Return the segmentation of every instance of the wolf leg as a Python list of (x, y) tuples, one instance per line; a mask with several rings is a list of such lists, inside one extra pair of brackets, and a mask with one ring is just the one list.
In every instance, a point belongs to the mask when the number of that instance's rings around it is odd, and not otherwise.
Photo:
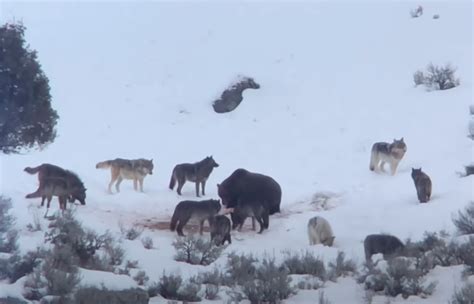
[(176, 229), (179, 236), (184, 236), (183, 229), (185, 225), (186, 225), (190, 218), (191, 217), (187, 217), (179, 219), (179, 222)]
[(112, 192), (111, 188), (114, 183), (115, 182), (116, 182), (119, 176), (119, 169), (115, 169), (113, 166), (111, 169), (111, 180), (108, 187), (108, 191), (111, 195), (112, 193)]
[(124, 179), (120, 176), (118, 176), (117, 181), (115, 185), (117, 193), (118, 192), (120, 192), (120, 185), (123, 180)]
[(391, 175), (395, 175), (397, 169), (398, 163), (398, 161), (391, 161), (390, 163)]
[(199, 192), (199, 182), (197, 181), (195, 182), (196, 196), (199, 197), (200, 197)]
[(386, 172), (384, 168), (384, 166), (386, 162), (382, 160), (380, 163), (379, 168), (381, 172)]
[(143, 189), (143, 185), (144, 179), (142, 178), (138, 180), (140, 189), (140, 192), (144, 192)]
[(200, 223), (200, 230), (199, 231), (200, 235), (203, 235), (203, 231), (204, 221), (206, 220), (201, 220)]
[(224, 245), (226, 240), (230, 243), (229, 244), (233, 243), (231, 241), (231, 237), (230, 232), (229, 232), (224, 239), (222, 244)]
[(255, 217), (252, 216), (251, 218), (252, 224), (252, 230), (255, 231), (256, 231), (256, 222)]
[(177, 191), (178, 195), (181, 195), (181, 191), (184, 185), (185, 181), (178, 179), (178, 184)]
[(206, 182), (204, 179), (201, 183), (202, 191), (202, 195), (205, 196), (205, 188)]
[(261, 234), (263, 232), (264, 228), (264, 222), (263, 220), (260, 216), (255, 219), (258, 221), (258, 222), (260, 226), (260, 231), (257, 233)]
[(138, 181), (135, 177), (133, 180), (133, 186), (135, 191), (138, 191), (137, 185)]

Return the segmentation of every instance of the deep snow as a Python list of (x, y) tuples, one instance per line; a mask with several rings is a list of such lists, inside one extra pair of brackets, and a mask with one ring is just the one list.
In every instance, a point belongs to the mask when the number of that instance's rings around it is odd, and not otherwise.
[[(44, 3), (4, 1), (0, 6), (2, 23), (21, 19), (27, 28), (26, 39), (38, 55), (51, 86), (54, 106), (60, 116), (56, 141), (41, 151), (33, 151), (19, 155), (1, 155), (0, 181), (1, 193), (12, 198), (23, 250), (33, 249), (43, 242), (43, 232), (29, 233), (26, 228), (37, 209), (39, 202), (23, 198), (37, 186), (37, 177), (26, 174), (22, 168), (48, 162), (76, 171), (87, 186), (87, 205), (77, 207), (77, 214), (86, 226), (102, 232), (108, 229), (118, 234), (118, 221), (128, 224), (169, 220), (177, 201), (194, 198), (194, 185), (186, 183), (182, 198), (167, 188), (172, 168), (178, 163), (198, 161), (211, 154), (219, 164), (208, 181), (206, 198), (217, 198), (215, 185), (240, 167), (270, 175), (279, 182), (283, 190), (282, 214), (270, 218), (270, 229), (259, 236), (250, 231), (233, 233), (235, 241), (225, 252), (240, 251), (279, 256), (283, 249), (313, 250), (329, 261), (340, 249), (360, 263), (363, 259), (362, 241), (367, 234), (385, 232), (404, 238), (419, 239), (425, 231), (445, 230), (454, 233), (451, 216), (473, 198), (473, 177), (460, 178), (454, 173), (473, 160), (472, 141), (467, 138), (468, 106), (472, 99), (472, 3), (465, 1), (415, 3), (411, 2), (225, 2), (135, 3), (113, 2), (58, 2)], [(165, 270), (191, 275), (205, 268), (173, 261), (175, 234), (165, 230), (146, 230), (144, 234), (153, 238), (156, 250), (145, 250), (139, 241), (123, 241), (128, 260), (137, 260), (153, 281)], [(111, 174), (107, 171), (95, 169), (96, 162), (116, 158), (154, 158), (155, 172), (144, 180), (145, 193), (134, 193), (131, 181), (123, 181), (121, 194), (110, 195), (105, 191)], [(388, 141), (404, 136), (408, 149), (395, 177), (368, 171), (371, 144), (377, 141)], [(453, 63), (462, 84), (453, 90), (428, 92), (420, 87), (414, 88), (411, 75), (431, 62), (438, 64)], [(221, 115), (212, 112), (211, 102), (239, 75), (252, 76), (261, 86), (260, 90), (246, 90), (242, 104), (232, 113)], [(336, 235), (335, 248), (309, 247), (306, 233), (306, 221), (317, 213), (328, 219)], [(333, 303), (363, 303), (363, 290), (350, 278), (326, 287), (326, 294)], [(430, 204), (419, 204), (410, 174), (411, 167), (421, 167), (433, 180), (433, 196)], [(430, 300), (412, 299), (409, 303), (445, 303), (453, 289), (439, 286)], [(315, 193), (330, 193), (329, 210), (319, 210), (309, 202)], [(433, 277), (460, 284), (459, 270), (437, 270)], [(318, 293), (301, 292), (286, 302), (304, 303)], [(408, 12), (419, 4), (424, 5), (424, 16), (411, 19)], [(338, 286), (347, 287), (344, 294), (337, 293)], [(433, 20), (432, 14), (439, 14), (441, 19)], [(58, 207), (55, 198), (52, 204), (53, 211)]]

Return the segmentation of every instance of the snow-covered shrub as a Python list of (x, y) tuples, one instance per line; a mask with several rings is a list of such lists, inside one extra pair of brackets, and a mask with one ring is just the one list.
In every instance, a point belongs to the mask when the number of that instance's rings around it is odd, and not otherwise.
[(465, 284), (462, 289), (455, 291), (450, 302), (450, 304), (470, 304), (474, 303), (474, 283), (470, 282)]
[(423, 8), (421, 5), (417, 7), (417, 8), (410, 11), (410, 15), (412, 18), (416, 18), (421, 16), (423, 13)]
[(148, 293), (149, 297), (153, 297), (159, 294), (166, 299), (172, 300), (187, 301), (199, 301), (201, 300), (197, 295), (200, 289), (200, 285), (189, 281), (183, 284), (183, 280), (181, 276), (173, 274), (168, 275), (164, 272), (159, 283), (151, 283), (148, 289)]
[(400, 257), (396, 257), (385, 262), (381, 262), (374, 266), (367, 268), (367, 272), (361, 276), (360, 282), (364, 283), (364, 288), (376, 292), (381, 292), (385, 295), (395, 297), (400, 294), (405, 298), (414, 295), (425, 297), (432, 294), (436, 286), (435, 282), (426, 283), (423, 277), (423, 272), (418, 269), (416, 269), (412, 261), (408, 258)]
[(355, 274), (357, 271), (357, 266), (356, 264), (352, 259), (346, 260), (345, 255), (343, 252), (339, 251), (335, 261), (328, 264), (328, 278), (332, 281), (336, 281), (338, 277), (352, 275), (350, 274)]
[(146, 284), (149, 280), (149, 278), (145, 271), (138, 271), (136, 275), (132, 278), (137, 282), (138, 285), (142, 286)]
[(323, 261), (312, 253), (308, 251), (301, 253), (297, 253), (286, 251), (283, 253), (286, 255), (283, 262), (283, 266), (289, 271), (289, 274), (308, 274), (319, 277), (323, 281), (327, 281), (327, 272)]
[(456, 251), (457, 259), (462, 262), (461, 263), (465, 265), (464, 275), (473, 275), (474, 273), (474, 237), (471, 236), (467, 242), (458, 245)]
[(125, 264), (125, 267), (131, 269), (139, 268), (138, 267), (138, 260), (127, 260)]
[(47, 283), (47, 294), (57, 296), (68, 296), (73, 292), (81, 280), (78, 272), (76, 256), (74, 255), (73, 250), (69, 245), (56, 245), (51, 251), (47, 252), (44, 263), (42, 267), (42, 273)]
[(215, 300), (217, 297), (218, 292), (219, 294), (219, 285), (210, 284), (206, 284), (205, 287), (205, 298), (209, 300)]
[(425, 79), (424, 75), (422, 71), (416, 71), (413, 76), (414, 81), (415, 85), (416, 86), (424, 84), (425, 80)]
[(185, 302), (192, 302), (201, 301), (201, 298), (197, 295), (200, 290), (200, 285), (191, 282), (187, 282), (181, 286), (178, 291), (178, 298), (175, 300), (179, 300)]
[(324, 291), (320, 291), (322, 292), (319, 292), (318, 300), (318, 304), (331, 304), (331, 303), (327, 298), (324, 293)]
[(153, 249), (154, 245), (153, 244), (153, 239), (150, 237), (143, 237), (141, 240), (143, 245), (145, 249)]
[(122, 264), (125, 254), (125, 250), (118, 244), (112, 241), (113, 242), (107, 242), (104, 247), (104, 249), (107, 255), (108, 260), (110, 265), (115, 266)]
[(252, 304), (256, 304), (264, 302), (267, 303), (277, 303), (282, 300), (287, 298), (291, 295), (296, 293), (296, 289), (291, 286), (291, 279), (288, 275), (288, 270), (284, 267), (278, 267), (273, 260), (264, 258), (260, 265), (256, 270), (256, 276), (243, 284), (242, 289), (245, 296)]
[[(162, 276), (160, 279), (160, 281), (156, 287), (157, 287), (158, 294), (167, 299), (178, 299), (179, 295), (178, 291), (181, 286), (183, 282), (183, 280), (181, 276), (173, 274), (167, 275), (164, 272)], [(152, 297), (151, 293), (149, 297)], [(150, 293), (150, 288), (149, 291)]]
[(86, 288), (81, 288), (75, 293), (74, 300), (73, 304), (95, 304), (118, 303), (148, 304), (149, 300), (149, 296), (143, 289), (137, 288), (133, 288), (122, 290), (109, 290), (104, 288), (90, 287), (84, 287)]
[[(116, 265), (121, 263), (116, 262), (118, 258), (112, 257), (107, 258), (99, 256), (97, 253), (100, 249), (104, 248), (108, 254), (113, 253), (114, 241), (108, 232), (99, 236), (95, 231), (84, 229), (79, 221), (74, 216), (73, 212), (66, 210), (63, 215), (56, 218), (50, 224), (50, 230), (46, 234), (46, 240), (56, 245), (68, 245), (72, 249), (73, 253), (79, 260), (79, 266), (89, 269), (105, 270), (110, 271), (111, 265)], [(107, 261), (111, 261), (110, 265), (103, 265)]]
[(13, 228), (15, 221), (15, 219), (9, 212), (12, 206), (11, 199), (0, 195), (0, 253), (11, 253), (17, 250), (17, 246), (18, 232)]
[(8, 297), (4, 298), (0, 298), (0, 303), (5, 304), (28, 304), (28, 303), (20, 299), (11, 297)]
[(212, 242), (206, 239), (194, 236), (195, 235), (190, 235), (183, 237), (179, 237), (172, 243), (176, 250), (175, 260), (195, 265), (208, 265), (212, 263), (219, 258), (222, 252), (227, 246), (217, 246)]
[(19, 279), (28, 274), (32, 273), (36, 267), (40, 264), (40, 259), (44, 257), (44, 252), (39, 250), (28, 252), (24, 255), (21, 255), (17, 253), (11, 256), (8, 260), (8, 277), (11, 283), (15, 283)]
[(458, 211), (458, 215), (457, 218), (453, 218), (453, 222), (457, 229), (460, 234), (474, 234), (474, 202), (471, 202), (465, 209), (464, 211)]
[(39, 266), (34, 269), (33, 273), (30, 274), (25, 281), (24, 286), (24, 292), (23, 296), (27, 299), (33, 301), (37, 301), (47, 294), (47, 284), (46, 280), (42, 274), (42, 270)]
[(238, 255), (233, 252), (227, 255), (227, 259), (226, 272), (224, 276), (227, 285), (241, 285), (255, 277), (256, 273), (256, 269), (255, 264), (258, 261), (250, 254), (246, 255), (244, 254)]
[(425, 72), (417, 71), (414, 73), (414, 77), (415, 85), (424, 84), (429, 90), (445, 90), (453, 88), (460, 85), (460, 80), (455, 77), (456, 68), (452, 67), (449, 63), (444, 66), (437, 66), (431, 63), (427, 67)]
[(119, 225), (120, 230), (123, 237), (128, 240), (134, 240), (138, 238), (143, 233), (144, 229), (143, 227), (138, 227), (140, 226), (135, 225), (131, 227), (125, 227), (123, 223), (120, 222)]
[(221, 285), (225, 284), (222, 273), (216, 268), (215, 267), (213, 271), (199, 273), (197, 277), (197, 278), (193, 279), (200, 284), (201, 284)]
[(323, 287), (325, 282), (323, 281), (319, 278), (315, 276), (308, 275), (303, 278), (300, 278), (300, 279), (296, 285), (298, 289), (309, 290), (315, 290), (319, 289)]
[(28, 224), (27, 227), (27, 229), (31, 232), (42, 231), (43, 228), (41, 222), (41, 218), (37, 209), (35, 207), (33, 210), (33, 222)]

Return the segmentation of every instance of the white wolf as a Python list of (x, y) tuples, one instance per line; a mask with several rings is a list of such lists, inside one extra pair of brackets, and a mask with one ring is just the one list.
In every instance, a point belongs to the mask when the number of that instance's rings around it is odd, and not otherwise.
[(310, 245), (320, 244), (320, 243), (326, 246), (332, 246), (335, 238), (331, 226), (327, 220), (319, 216), (315, 216), (308, 221), (308, 233), (309, 241)]

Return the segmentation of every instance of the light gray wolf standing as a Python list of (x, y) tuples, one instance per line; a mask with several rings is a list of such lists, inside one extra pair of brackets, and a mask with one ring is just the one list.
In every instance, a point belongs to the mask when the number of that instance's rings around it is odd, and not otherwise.
[(231, 237), (230, 233), (231, 229), (231, 224), (229, 219), (224, 215), (217, 215), (217, 216), (210, 218), (210, 232), (211, 240), (217, 245), (224, 245), (227, 240), (231, 245)]
[(309, 220), (307, 225), (308, 235), (310, 245), (322, 244), (326, 246), (332, 247), (335, 237), (332, 230), (331, 226), (327, 220), (319, 216), (315, 216)]
[[(42, 205), (43, 207), (45, 199), (49, 197), (51, 191), (44, 191), (45, 187), (50, 187), (50, 185), (53, 181), (48, 179), (56, 179), (63, 180), (61, 188), (68, 189), (69, 194), (67, 197), (71, 203), (77, 199), (82, 205), (86, 204), (85, 200), (86, 196), (86, 189), (78, 175), (71, 171), (62, 168), (58, 166), (46, 163), (44, 163), (36, 167), (27, 167), (23, 170), (30, 174), (38, 174), (39, 187), (37, 191), (27, 195), (27, 198), (42, 197), (41, 207)], [(42, 195), (41, 192), (46, 192), (47, 194)], [(44, 185), (46, 181), (48, 181), (48, 185)], [(49, 201), (48, 206), (49, 208)]]
[(140, 187), (140, 191), (143, 192), (143, 181), (147, 174), (152, 175), (154, 166), (153, 163), (153, 159), (149, 160), (143, 158), (130, 160), (126, 159), (117, 158), (113, 160), (109, 160), (97, 163), (96, 166), (97, 169), (111, 169), (111, 180), (108, 186), (108, 192), (112, 193), (111, 187), (115, 181), (116, 192), (120, 192), (120, 185), (123, 179), (129, 179), (133, 180), (134, 191), (138, 191), (137, 186), (137, 182)]
[(202, 160), (193, 164), (189, 163), (184, 163), (176, 165), (173, 170), (170, 181), (169, 187), (172, 191), (177, 181), (178, 182), (177, 193), (181, 196), (181, 191), (186, 181), (195, 182), (196, 196), (199, 197), (199, 186), (201, 183), (202, 189), (202, 195), (205, 195), (205, 188), (206, 182), (214, 168), (219, 166), (214, 160), (212, 156), (209, 156)]
[(379, 169), (380, 171), (385, 172), (384, 165), (387, 161), (389, 163), (392, 175), (396, 174), (395, 173), (399, 163), (407, 151), (407, 147), (402, 136), (402, 138), (399, 140), (394, 139), (392, 143), (382, 142), (378, 142), (373, 144), (371, 152), (370, 167), (369, 167), (371, 171), (375, 171)]
[(420, 202), (421, 203), (425, 203), (429, 201), (430, 199), (431, 194), (432, 190), (432, 184), (431, 180), (428, 175), (421, 170), (421, 168), (417, 169), (412, 168), (412, 172), (411, 175), (413, 179), (416, 189), (418, 198)]
[(384, 255), (384, 259), (398, 255), (402, 254), (405, 246), (397, 237), (391, 235), (381, 234), (373, 234), (367, 236), (364, 241), (364, 248), (366, 261), (371, 264), (371, 256), (377, 253), (381, 253)]
[(179, 202), (176, 206), (170, 223), (170, 231), (177, 231), (178, 235), (184, 236), (183, 229), (186, 224), (190, 219), (197, 220), (200, 225), (200, 233), (202, 236), (204, 222), (206, 219), (210, 223), (210, 218), (218, 214), (221, 208), (220, 200), (209, 199), (211, 200), (195, 201), (188, 200)]

